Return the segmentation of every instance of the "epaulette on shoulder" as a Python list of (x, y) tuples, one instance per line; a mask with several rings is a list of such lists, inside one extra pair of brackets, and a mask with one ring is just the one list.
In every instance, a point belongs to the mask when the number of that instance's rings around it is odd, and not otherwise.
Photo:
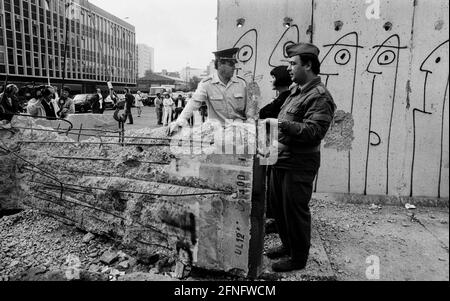
[(247, 81), (245, 80), (246, 79), (240, 76), (236, 76), (236, 78), (241, 80), (245, 82), (247, 85)]
[(326, 94), (326, 90), (325, 87), (324, 87), (320, 85), (316, 87), (316, 89), (320, 95), (322, 95)]
[(201, 81), (202, 83), (206, 83), (210, 81), (212, 81), (212, 77), (208, 77), (206, 78)]

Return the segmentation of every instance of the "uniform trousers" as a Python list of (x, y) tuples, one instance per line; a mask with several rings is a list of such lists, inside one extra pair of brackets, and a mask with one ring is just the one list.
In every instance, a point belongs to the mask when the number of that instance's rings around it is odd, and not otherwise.
[(269, 193), (272, 204), (273, 214), (275, 218), (278, 231), (284, 247), (289, 251), (292, 260), (297, 261), (306, 261), (308, 257), (311, 244), (311, 215), (309, 205), (313, 191), (313, 181), (307, 179), (314, 178), (314, 175), (305, 177), (303, 172), (292, 170), (273, 167), (270, 173), (270, 186)]

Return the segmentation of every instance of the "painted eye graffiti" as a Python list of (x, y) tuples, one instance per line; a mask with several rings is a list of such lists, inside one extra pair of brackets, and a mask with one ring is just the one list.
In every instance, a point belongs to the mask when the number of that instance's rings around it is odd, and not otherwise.
[(392, 63), (396, 58), (396, 54), (391, 50), (386, 50), (378, 56), (378, 64), (381, 65), (388, 65)]
[(336, 64), (340, 65), (344, 65), (348, 64), (351, 58), (351, 54), (349, 50), (345, 49), (341, 49), (343, 50), (338, 51), (335, 56), (335, 60)]
[(283, 54), (285, 58), (288, 58), (287, 48), (290, 46), (296, 44), (292, 41), (287, 41), (289, 42), (286, 42), (283, 48)]
[(247, 45), (244, 45), (239, 51), (238, 56), (238, 60), (243, 63), (248, 62), (253, 56), (253, 49), (251, 46)]

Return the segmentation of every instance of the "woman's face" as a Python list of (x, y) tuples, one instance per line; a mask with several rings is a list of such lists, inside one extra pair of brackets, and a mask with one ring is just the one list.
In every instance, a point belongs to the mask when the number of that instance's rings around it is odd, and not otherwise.
[(276, 83), (276, 79), (272, 74), (271, 77), (270, 82), (274, 91), (275, 89), (276, 91), (275, 81)]

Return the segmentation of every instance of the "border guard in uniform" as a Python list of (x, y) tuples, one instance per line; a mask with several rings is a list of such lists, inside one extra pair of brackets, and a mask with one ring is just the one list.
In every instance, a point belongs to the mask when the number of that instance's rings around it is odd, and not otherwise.
[(248, 88), (244, 79), (235, 76), (236, 65), (238, 61), (236, 57), (239, 48), (233, 48), (215, 52), (215, 66), (217, 73), (212, 76), (207, 78), (200, 83), (197, 90), (177, 120), (169, 125), (169, 135), (172, 135), (188, 124), (188, 120), (192, 117), (194, 111), (198, 110), (202, 106), (202, 102), (206, 102), (208, 109), (208, 117), (217, 120), (224, 126), (228, 121), (241, 120), (245, 122), (255, 122), (257, 115), (257, 103), (249, 97)]
[(321, 153), (321, 142), (324, 138), (333, 120), (336, 106), (331, 95), (318, 76), (320, 72), (319, 49), (312, 44), (300, 43), (287, 48), (290, 66), (288, 70), (295, 84), (291, 88), (291, 94), (282, 107), (278, 119), (265, 119), (274, 127), (278, 127), (279, 133), (278, 161), (271, 170), (270, 185), (270, 201), (273, 205), (274, 213), (279, 234), (282, 241), (282, 247), (269, 250), (266, 254), (269, 258), (274, 259), (289, 256), (274, 264), (272, 269), (276, 272), (285, 272), (304, 269), (308, 260), (311, 242), (311, 217), (309, 205), (313, 190), (313, 183), (320, 167)]

